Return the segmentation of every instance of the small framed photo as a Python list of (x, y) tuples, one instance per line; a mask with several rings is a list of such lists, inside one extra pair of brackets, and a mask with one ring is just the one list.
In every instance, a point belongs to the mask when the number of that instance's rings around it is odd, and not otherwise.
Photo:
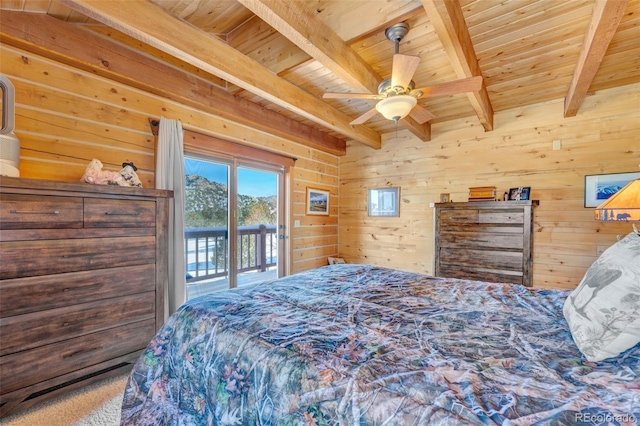
[(530, 187), (519, 187), (517, 188), (511, 188), (509, 192), (509, 195), (508, 200), (517, 200), (515, 201), (524, 200), (529, 200), (530, 194)]
[(306, 215), (329, 215), (329, 198), (330, 194), (329, 191), (307, 187), (306, 208)]
[(369, 216), (383, 216), (398, 217), (399, 213), (400, 187), (392, 187), (388, 188), (369, 189), (368, 194), (368, 212)]
[(448, 193), (441, 193), (440, 196), (440, 203), (446, 203), (450, 202), (450, 194)]
[(606, 200), (627, 184), (633, 180), (640, 178), (640, 172), (630, 172), (626, 173), (603, 174), (597, 175), (585, 175), (584, 203), (584, 207), (587, 208), (597, 207)]

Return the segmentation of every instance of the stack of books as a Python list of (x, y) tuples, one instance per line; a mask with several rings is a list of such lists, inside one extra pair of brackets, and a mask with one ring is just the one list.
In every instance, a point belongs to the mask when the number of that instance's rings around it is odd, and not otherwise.
[(479, 201), (496, 201), (496, 186), (485, 186), (483, 187), (469, 187), (469, 195), (468, 202)]

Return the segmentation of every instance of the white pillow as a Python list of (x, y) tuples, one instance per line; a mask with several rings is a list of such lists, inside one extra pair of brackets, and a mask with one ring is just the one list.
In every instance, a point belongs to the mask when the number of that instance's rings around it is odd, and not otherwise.
[(617, 356), (640, 342), (640, 235), (631, 233), (605, 251), (589, 268), (579, 285), (564, 302), (563, 311), (576, 345), (589, 361), (599, 361)]

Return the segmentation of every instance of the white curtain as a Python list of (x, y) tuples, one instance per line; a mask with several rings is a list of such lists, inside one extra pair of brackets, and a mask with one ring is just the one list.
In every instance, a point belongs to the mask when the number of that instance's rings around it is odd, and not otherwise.
[(166, 317), (176, 311), (186, 300), (186, 273), (184, 257), (185, 250), (184, 243), (185, 184), (183, 138), (183, 131), (181, 121), (160, 117), (156, 166), (156, 189), (165, 189), (174, 191), (173, 201), (170, 205), (168, 237), (169, 270), (168, 275), (168, 305), (165, 301)]

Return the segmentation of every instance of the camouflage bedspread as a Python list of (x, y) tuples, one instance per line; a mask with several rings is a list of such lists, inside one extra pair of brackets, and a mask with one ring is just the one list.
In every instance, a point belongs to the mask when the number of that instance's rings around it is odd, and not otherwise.
[(561, 311), (568, 291), (532, 290), (519, 286), (440, 278), (363, 265), (332, 265), (244, 289), (200, 297), (185, 304), (167, 322), (140, 357), (129, 378), (122, 407), (122, 425), (380, 425), (491, 424), (523, 425), (542, 424), (635, 424), (640, 417), (640, 345), (630, 349), (616, 359), (597, 363), (588, 363), (575, 346)]

